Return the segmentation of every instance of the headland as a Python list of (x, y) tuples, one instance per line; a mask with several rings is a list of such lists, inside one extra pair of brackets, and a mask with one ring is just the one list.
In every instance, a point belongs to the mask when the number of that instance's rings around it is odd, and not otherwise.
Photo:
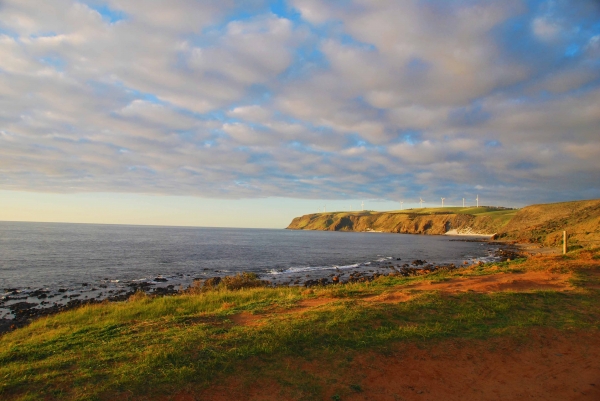
[(533, 243), (548, 247), (557, 247), (562, 243), (563, 231), (567, 231), (569, 238), (569, 247), (585, 247), (600, 241), (600, 200), (583, 200), (579, 201), (532, 205), (517, 209), (487, 206), (462, 208), (458, 207), (408, 209), (383, 212), (368, 211), (352, 212), (337, 212), (309, 214), (294, 218), (287, 228), (295, 230), (350, 231), (363, 232), (378, 232), (435, 235), (471, 235), (492, 237), (496, 240), (513, 241), (520, 243)]

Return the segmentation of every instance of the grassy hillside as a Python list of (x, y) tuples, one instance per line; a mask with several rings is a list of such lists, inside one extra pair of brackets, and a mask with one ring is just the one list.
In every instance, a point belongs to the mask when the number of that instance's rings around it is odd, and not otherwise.
[(517, 210), (486, 207), (478, 207), (462, 208), (458, 207), (413, 209), (384, 212), (338, 212), (311, 214), (295, 218), (287, 229), (345, 231), (377, 231), (395, 233), (424, 234), (443, 234), (455, 229), (458, 233), (496, 234), (498, 239), (513, 240), (524, 242), (539, 243), (546, 246), (559, 246), (562, 242), (562, 230), (569, 232), (569, 246), (574, 247), (600, 246), (600, 200), (580, 201), (533, 205)]
[[(134, 296), (127, 302), (88, 306), (40, 319), (28, 326), (0, 337), (0, 398), (4, 400), (72, 400), (229, 399), (237, 391), (237, 399), (352, 399), (353, 394), (369, 399), (377, 399), (377, 392), (363, 376), (353, 374), (351, 362), (373, 352), (376, 359), (392, 355), (399, 344), (430, 344), (449, 339), (470, 339), (462, 345), (467, 348), (474, 339), (489, 339), (519, 336), (526, 339), (533, 328), (551, 328), (558, 331), (591, 330), (596, 339), (600, 314), (600, 253), (587, 251), (579, 254), (536, 258), (434, 273), (415, 277), (388, 276), (369, 282), (308, 289), (298, 288), (255, 288), (233, 291), (222, 288), (207, 292), (170, 297)], [(224, 396), (202, 396), (221, 385), (225, 387)], [(261, 383), (254, 398), (244, 394), (257, 383)], [(462, 379), (454, 375), (453, 382)]]
[(557, 246), (562, 244), (562, 233), (565, 229), (569, 235), (569, 245), (575, 247), (600, 246), (600, 200), (581, 201), (534, 205), (528, 206), (518, 211), (510, 221), (499, 231), (499, 238), (511, 239), (523, 242), (536, 242), (548, 246)]
[(516, 210), (510, 210), (487, 207), (472, 207), (466, 208), (449, 207), (445, 208), (424, 208), (392, 211), (388, 212), (338, 212), (311, 214), (296, 218), (292, 222), (287, 229), (342, 231), (377, 231), (395, 233), (426, 234), (443, 234), (451, 230), (465, 231), (469, 233), (492, 234), (497, 232), (516, 214)]

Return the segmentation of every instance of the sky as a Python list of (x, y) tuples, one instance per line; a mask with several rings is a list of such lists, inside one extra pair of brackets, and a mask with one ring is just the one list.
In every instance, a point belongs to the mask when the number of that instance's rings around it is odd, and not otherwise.
[(427, 206), (453, 205), (474, 204), (478, 195), (482, 204), (518, 207), (529, 204), (600, 198), (600, 0), (455, 0), (286, 0), (187, 0), (1, 0), (0, 5), (0, 220), (283, 228), (298, 214), (353, 209), (387, 210), (419, 206), (420, 197)]

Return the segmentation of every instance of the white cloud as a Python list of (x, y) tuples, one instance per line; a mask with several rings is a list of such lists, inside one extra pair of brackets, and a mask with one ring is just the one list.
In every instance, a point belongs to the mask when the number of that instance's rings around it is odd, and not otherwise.
[[(597, 62), (600, 58), (597, 35), (581, 33), (580, 52), (566, 61), (531, 60), (502, 37), (502, 26), (511, 17), (529, 18), (525, 33), (540, 40), (523, 43), (564, 55), (564, 43), (558, 40), (572, 21), (529, 12), (521, 1), (491, 2), (470, 1), (446, 2), (352, 0), (340, 2), (300, 0), (290, 2), (302, 14), (299, 21), (273, 15), (262, 2), (184, 0), (139, 2), (121, 0), (57, 1), (5, 0), (0, 7), (0, 180), (1, 188), (52, 191), (124, 191), (187, 194), (218, 197), (265, 196), (345, 196), (370, 192), (376, 197), (400, 196), (402, 191), (466, 190), (481, 182), (484, 191), (513, 188), (517, 197), (529, 185), (550, 193), (554, 187), (543, 183), (560, 180), (560, 187), (583, 190), (599, 172), (597, 141), (600, 118)], [(104, 5), (124, 19), (113, 24), (91, 6)]]
[(559, 25), (545, 17), (538, 17), (532, 21), (532, 29), (535, 35), (539, 38), (547, 41), (555, 39), (557, 37), (561, 30)]
[(252, 105), (250, 106), (243, 106), (237, 107), (229, 111), (228, 115), (235, 118), (239, 118), (251, 122), (263, 123), (268, 123), (271, 118), (273, 114), (271, 110), (265, 108), (258, 105)]

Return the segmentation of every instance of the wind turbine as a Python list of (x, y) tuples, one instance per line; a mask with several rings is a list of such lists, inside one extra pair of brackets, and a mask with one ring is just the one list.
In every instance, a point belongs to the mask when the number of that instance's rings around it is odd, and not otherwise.
[(463, 209), (465, 206), (465, 198), (463, 198)]
[(443, 197), (441, 198), (442, 202), (442, 209), (444, 206), (444, 202), (445, 198)]
[(363, 212), (364, 210), (364, 201), (361, 202), (361, 208)]
[(477, 203), (477, 207), (479, 207), (479, 199), (478, 194), (476, 198)]
[(420, 198), (420, 202), (421, 208), (423, 208), (423, 204), (425, 202), (421, 199), (423, 198)]
[(403, 210), (403, 203), (405, 202), (401, 201), (400, 200), (401, 210)]

